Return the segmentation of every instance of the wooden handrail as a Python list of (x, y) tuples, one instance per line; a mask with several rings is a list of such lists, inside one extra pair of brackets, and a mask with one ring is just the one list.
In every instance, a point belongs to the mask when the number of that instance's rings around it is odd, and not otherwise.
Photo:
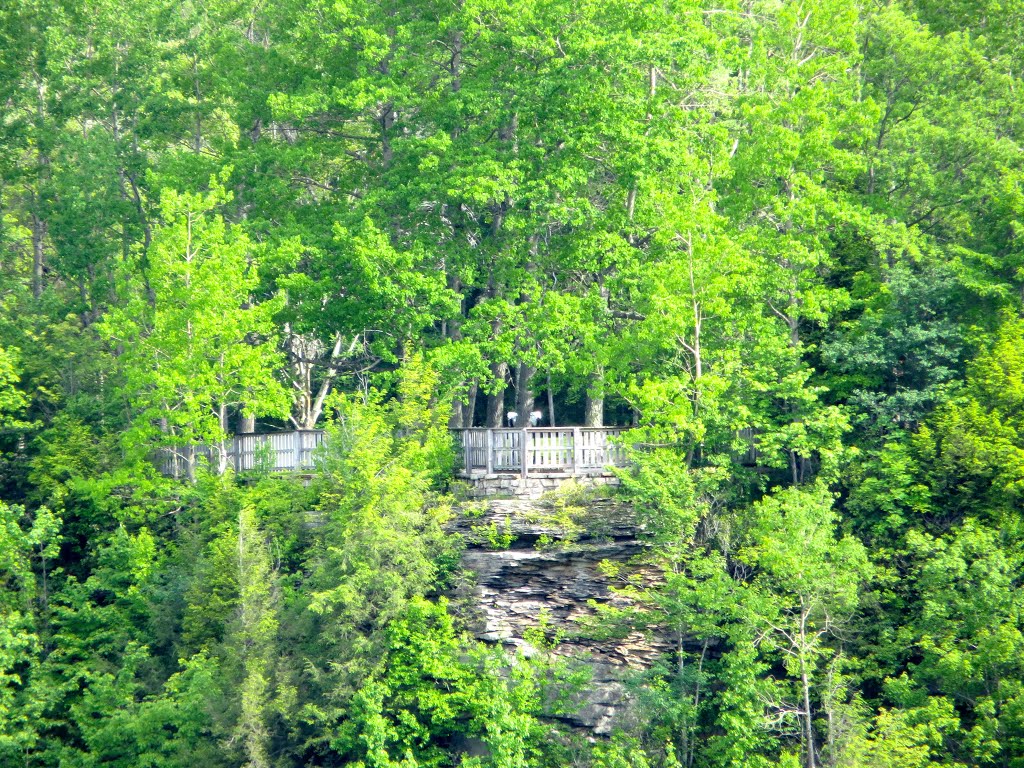
[[(453, 430), (460, 439), (464, 473), (514, 473), (526, 476), (533, 472), (551, 472), (580, 475), (602, 470), (608, 466), (622, 466), (625, 462), (625, 452), (619, 445), (608, 442), (607, 438), (623, 434), (629, 428), (619, 427), (566, 427), (483, 428)], [(313, 468), (313, 451), (325, 440), (325, 430), (293, 430), (266, 434), (249, 433), (232, 436), (221, 445), (211, 444), (170, 446), (157, 451), (156, 461), (161, 472), (174, 477), (191, 477), (194, 473), (196, 457), (205, 457), (212, 462), (224, 456), (223, 467), (242, 472), (254, 469), (262, 463), (258, 458), (262, 452), (271, 470), (292, 471)]]
[(625, 464), (625, 452), (619, 445), (608, 442), (607, 438), (623, 434), (629, 428), (621, 427), (565, 427), (486, 428), (468, 428), (454, 431), (460, 439), (464, 474), (472, 476), (476, 473), (487, 475), (510, 473), (527, 477), (531, 472), (583, 475)]
[(224, 456), (223, 467), (239, 472), (255, 469), (261, 463), (257, 458), (262, 452), (268, 460), (269, 468), (276, 471), (295, 471), (313, 468), (313, 452), (324, 441), (325, 431), (305, 429), (271, 433), (244, 433), (230, 437), (221, 444), (208, 444), (169, 446), (157, 450), (156, 461), (161, 473), (173, 477), (190, 477), (194, 475), (196, 457), (205, 457), (213, 463), (214, 459)]
[(494, 428), (478, 427), (456, 429), (450, 430), (455, 433), (470, 432), (475, 432), (480, 433), (489, 431), (494, 432), (537, 432), (541, 433), (550, 432), (570, 432), (577, 430), (586, 432), (622, 433), (628, 431), (630, 427), (619, 426), (599, 427), (586, 427), (570, 425), (560, 427), (498, 427)]

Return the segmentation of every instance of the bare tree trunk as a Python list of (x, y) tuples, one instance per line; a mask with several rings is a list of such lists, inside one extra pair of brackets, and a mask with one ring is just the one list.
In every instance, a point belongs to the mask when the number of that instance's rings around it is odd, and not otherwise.
[[(485, 423), (486, 428), (501, 428), (505, 414), (504, 393), (507, 383), (509, 368), (508, 363), (504, 361), (491, 363), (491, 374), (497, 390), (494, 394), (488, 395)], [(501, 321), (496, 319), (492, 323), (492, 336), (497, 338), (501, 329)], [(495, 234), (500, 227), (499, 215), (493, 225)], [(496, 292), (492, 283), (489, 292), (492, 296)]]
[(390, 166), (393, 158), (394, 151), (391, 142), (390, 132), (395, 122), (396, 118), (392, 102), (384, 106), (379, 116), (379, 123), (381, 131), (382, 165), (386, 168)]
[(604, 425), (604, 367), (598, 365), (588, 378), (588, 386), (585, 405), (585, 427), (600, 427)]
[(496, 393), (488, 396), (486, 427), (491, 428), (501, 428), (505, 414), (504, 396), (509, 365), (505, 362), (498, 362), (491, 365), (492, 375), (500, 388)]
[[(120, 120), (116, 104), (117, 96), (121, 92), (120, 84), (115, 82), (112, 95), (114, 99), (114, 104), (111, 109), (111, 123), (112, 137), (116, 146), (120, 146), (121, 140)], [(127, 184), (127, 175), (124, 163), (119, 161), (117, 169), (119, 195), (122, 201), (128, 201)], [(127, 261), (130, 253), (131, 241), (126, 222), (122, 220), (121, 232), (122, 238), (122, 260)], [(119, 64), (115, 61), (115, 75), (119, 75)]]
[(804, 712), (803, 716), (805, 737), (806, 755), (806, 768), (816, 768), (815, 748), (813, 734), (813, 724), (810, 706), (809, 690), (810, 686), (805, 668), (801, 674), (804, 702)]
[[(322, 413), (325, 401), (337, 375), (337, 362), (342, 356), (342, 338), (340, 334), (335, 335), (333, 346), (327, 356), (325, 347), (316, 337), (306, 334), (292, 334), (287, 323), (285, 327), (287, 352), (292, 361), (289, 370), (294, 397), (293, 411), (288, 417), (296, 429), (314, 429)], [(326, 371), (320, 381), (316, 394), (313, 393), (313, 373), (315, 366), (322, 363), (326, 365)], [(360, 334), (355, 334), (344, 355), (351, 355), (356, 349), (360, 340)]]
[[(461, 60), (464, 40), (462, 30), (456, 30), (453, 35), (450, 44), (451, 57), (449, 66), (451, 75), (451, 81), (450, 86), (452, 94), (461, 91)], [(454, 140), (460, 133), (459, 126), (452, 127), (451, 136)], [(464, 3), (460, 0), (455, 5), (461, 10)]]
[[(325, 402), (337, 373), (337, 369), (333, 364), (338, 360), (341, 353), (342, 338), (339, 332), (335, 338), (335, 343), (331, 351), (328, 361), (329, 367), (322, 380), (316, 396), (312, 403), (306, 419), (301, 426), (302, 429), (314, 429), (322, 413)], [(356, 348), (361, 335), (355, 334), (346, 354), (352, 354)]]
[(807, 647), (806, 624), (809, 611), (801, 598), (802, 609), (799, 632), (800, 645), (798, 649), (803, 699), (803, 726), (806, 752), (805, 759), (806, 768), (816, 768), (816, 760), (813, 730), (813, 721), (810, 697), (810, 682), (807, 661), (805, 657), (805, 648)]
[(247, 415), (243, 412), (239, 417), (238, 427), (235, 434), (251, 434), (255, 432), (255, 415)]
[(228, 447), (231, 440), (228, 436), (228, 421), (227, 406), (223, 403), (219, 405), (217, 414), (220, 426), (221, 438), (217, 447), (217, 475), (223, 475), (227, 468)]
[(152, 228), (145, 211), (139, 187), (136, 178), (134, 174), (128, 174), (128, 178), (132, 191), (132, 197), (138, 217), (140, 223), (143, 229), (143, 253), (148, 252), (152, 239)]

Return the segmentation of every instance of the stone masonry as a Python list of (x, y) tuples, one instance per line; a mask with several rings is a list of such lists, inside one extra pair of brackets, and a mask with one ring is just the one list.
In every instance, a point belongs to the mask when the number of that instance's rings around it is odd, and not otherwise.
[(555, 492), (568, 482), (573, 482), (582, 487), (597, 488), (616, 486), (619, 482), (617, 477), (610, 473), (598, 472), (571, 477), (563, 473), (531, 473), (525, 477), (518, 473), (471, 474), (466, 480), (469, 484), (467, 495), (471, 498), (508, 498), (537, 500), (546, 494)]

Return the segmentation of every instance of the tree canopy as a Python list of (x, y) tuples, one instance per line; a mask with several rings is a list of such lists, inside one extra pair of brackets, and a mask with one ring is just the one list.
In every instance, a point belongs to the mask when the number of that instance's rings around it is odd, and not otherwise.
[[(0, 6), (0, 766), (473, 767), (1024, 766), (1024, 106), (1024, 7), (1019, 0), (664, 0), (329, 0), (24, 0)], [(620, 496), (636, 513), (649, 581), (620, 584), (631, 608), (597, 605), (594, 633), (649, 632), (672, 638), (672, 652), (629, 679), (638, 714), (612, 737), (590, 742), (567, 729), (559, 695), (575, 674), (540, 636), (530, 659), (478, 642), (446, 596), (462, 578), (459, 537), (448, 524), (456, 492), (452, 429), (500, 425), (508, 411), (541, 411), (544, 425), (631, 426)], [(229, 471), (225, 445), (232, 433), (324, 428), (330, 437), (307, 484), (258, 470), (243, 479)], [(159, 449), (188, 452), (187, 478), (164, 479), (150, 460)]]

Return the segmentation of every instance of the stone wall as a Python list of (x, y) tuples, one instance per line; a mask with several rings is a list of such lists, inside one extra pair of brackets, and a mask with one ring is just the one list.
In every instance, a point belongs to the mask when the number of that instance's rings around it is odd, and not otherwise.
[(471, 498), (508, 498), (538, 500), (544, 495), (555, 492), (567, 483), (575, 483), (581, 487), (599, 488), (619, 485), (618, 478), (609, 473), (601, 472), (571, 476), (561, 473), (532, 473), (525, 477), (517, 473), (475, 474), (463, 479), (468, 483), (467, 495)]

